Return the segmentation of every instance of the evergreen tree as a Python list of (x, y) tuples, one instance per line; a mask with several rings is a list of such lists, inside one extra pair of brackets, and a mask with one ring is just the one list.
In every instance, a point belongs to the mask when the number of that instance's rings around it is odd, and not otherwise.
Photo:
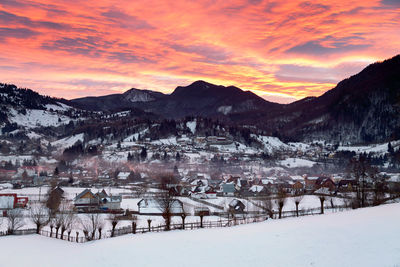
[(146, 160), (147, 156), (147, 151), (146, 147), (142, 147), (142, 149), (140, 155), (142, 161)]

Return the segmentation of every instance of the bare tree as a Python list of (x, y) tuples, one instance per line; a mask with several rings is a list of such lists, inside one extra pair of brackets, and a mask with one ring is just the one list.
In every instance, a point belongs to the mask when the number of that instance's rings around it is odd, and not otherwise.
[(46, 198), (46, 205), (47, 207), (50, 211), (52, 216), (56, 215), (55, 214), (58, 210), (62, 199), (60, 194), (55, 190), (57, 186), (57, 180), (52, 180), (50, 183), (50, 187), (47, 193)]
[(104, 222), (100, 215), (101, 214), (95, 213), (97, 214), (87, 214), (85, 219), (82, 221), (83, 227), (83, 231), (87, 240), (90, 241), (95, 239), (96, 230), (97, 232), (99, 229), (103, 229)]
[(171, 186), (175, 179), (172, 175), (164, 175), (160, 177), (161, 183), (160, 189), (162, 190), (158, 196), (157, 196), (156, 200), (158, 207), (161, 212), (165, 222), (165, 230), (168, 231), (170, 230), (171, 220), (173, 213), (173, 208), (176, 203), (178, 203), (176, 198), (172, 192), (171, 190)]
[(59, 213), (56, 215), (59, 217), (59, 221), (61, 224), (61, 230), (60, 235), (62, 240), (64, 235), (64, 234), (67, 229), (71, 230), (72, 228), (72, 226), (75, 220), (75, 214), (72, 207), (69, 203), (65, 202), (63, 202), (60, 207)]
[(300, 193), (296, 192), (294, 198), (293, 196), (293, 200), (296, 206), (296, 215), (298, 218), (299, 214), (299, 205), (302, 200), (304, 197), (304, 195)]
[(8, 210), (6, 215), (6, 219), (8, 223), (7, 228), (7, 234), (11, 235), (12, 233), (13, 235), (14, 231), (20, 229), (24, 224), (24, 220), (23, 216), (22, 211), (21, 209), (10, 209), (12, 210)]
[(132, 228), (132, 233), (135, 234), (136, 234), (137, 224), (137, 220), (138, 220), (137, 216), (132, 216), (131, 220)]
[(148, 190), (148, 186), (146, 185), (142, 185), (140, 186), (136, 186), (132, 188), (131, 187), (132, 193), (136, 196), (134, 197), (140, 198), (144, 197), (146, 194)]
[(373, 203), (372, 203), (374, 206), (381, 205), (384, 201), (385, 196), (386, 188), (387, 187), (385, 178), (381, 175), (379, 174), (377, 169), (375, 168), (371, 168), (369, 172), (369, 174), (372, 180), (373, 184), (372, 192), (373, 194)]
[(287, 194), (284, 188), (282, 187), (281, 186), (278, 190), (277, 199), (278, 211), (279, 215), (279, 219), (283, 218), (282, 217), (282, 211), (284, 206), (286, 202), (287, 196)]
[(361, 155), (357, 158), (350, 159), (350, 163), (348, 167), (348, 171), (349, 175), (355, 179), (357, 183), (356, 194), (356, 201), (353, 206), (353, 208), (364, 207), (368, 205), (368, 197), (367, 199), (368, 193), (367, 189), (368, 185), (368, 182), (376, 172), (376, 169), (372, 167), (366, 157)]
[(267, 213), (270, 218), (273, 218), (273, 204), (270, 198), (264, 198), (259, 202), (259, 206)]
[(203, 207), (201, 205), (198, 209), (197, 214), (200, 218), (200, 228), (203, 228), (203, 221), (204, 217), (208, 215), (209, 213), (210, 212)]
[(42, 227), (49, 223), (50, 217), (50, 213), (48, 208), (43, 205), (39, 203), (31, 206), (30, 212), (30, 216), (31, 220), (36, 226), (36, 233), (39, 234)]
[(115, 233), (115, 230), (117, 226), (120, 221), (117, 214), (110, 214), (109, 218), (108, 218), (111, 224), (112, 229), (111, 230), (111, 237), (114, 237)]
[(326, 196), (322, 195), (320, 195), (319, 198), (321, 206), (321, 214), (324, 214), (324, 203), (326, 199)]

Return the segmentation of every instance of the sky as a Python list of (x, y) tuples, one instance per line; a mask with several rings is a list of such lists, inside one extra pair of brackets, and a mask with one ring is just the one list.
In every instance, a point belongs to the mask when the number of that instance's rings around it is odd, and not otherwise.
[(395, 56), (400, 53), (400, 0), (362, 0), (286, 1), (254, 0), (241, 1), (215, 0), (196, 1), (130, 0), (111, 1), (105, 0), (0, 0), (0, 82), (15, 84), (20, 87), (27, 87), (46, 95), (62, 97), (69, 99), (91, 95), (95, 96), (123, 92), (131, 88), (147, 89), (170, 93), (178, 86), (185, 86), (199, 79), (221, 85), (232, 85), (252, 91), (270, 101), (286, 103), (308, 96), (318, 96), (332, 88), (341, 80), (355, 74), (371, 63)]

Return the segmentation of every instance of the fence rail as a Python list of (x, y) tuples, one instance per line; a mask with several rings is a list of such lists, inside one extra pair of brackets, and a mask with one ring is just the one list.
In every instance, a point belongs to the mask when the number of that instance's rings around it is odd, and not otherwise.
[[(244, 213), (241, 218), (236, 216), (226, 219), (222, 219), (222, 215), (219, 221), (190, 222), (186, 223), (175, 223), (170, 225), (170, 230), (191, 230), (203, 228), (221, 228), (264, 221), (268, 219), (267, 214), (256, 214), (252, 215)], [(87, 233), (87, 236), (83, 236), (78, 232), (67, 231), (63, 233), (54, 231), (40, 230), (38, 234), (51, 238), (56, 238), (70, 242), (83, 243), (89, 241), (112, 237), (112, 231), (110, 230), (104, 233), (100, 237), (97, 231), (95, 237), (91, 239), (91, 233)], [(146, 227), (139, 227), (137, 228), (133, 225), (114, 229), (113, 237), (129, 234), (142, 234), (152, 232), (161, 232), (166, 230), (166, 225), (161, 225)], [(320, 208), (311, 208), (313, 209), (299, 210), (299, 216), (304, 216), (320, 214), (321, 210)], [(16, 230), (12, 233), (15, 235), (22, 235), (35, 234), (37, 229), (23, 229), (21, 230)], [(295, 210), (291, 211), (282, 211), (282, 218), (292, 217), (296, 217), (298, 213)], [(326, 211), (330, 210), (333, 212), (341, 211), (348, 208), (344, 206), (337, 206), (333, 207), (325, 207)], [(0, 237), (9, 234), (6, 230), (0, 233)], [(275, 210), (273, 218), (276, 218), (278, 214)]]

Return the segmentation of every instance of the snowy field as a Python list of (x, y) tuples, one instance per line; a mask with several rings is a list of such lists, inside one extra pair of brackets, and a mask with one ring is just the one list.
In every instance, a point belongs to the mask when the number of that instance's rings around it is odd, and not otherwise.
[(0, 238), (0, 250), (4, 256), (0, 262), (0, 266), (98, 266), (125, 266), (132, 265), (144, 267), (149, 266), (253, 266), (359, 266), (400, 266), (400, 229), (398, 223), (400, 219), (400, 203), (331, 214), (270, 221), (221, 229), (204, 229), (189, 231), (177, 231), (158, 233), (131, 235), (79, 244), (34, 235), (26, 236), (8, 236)]

